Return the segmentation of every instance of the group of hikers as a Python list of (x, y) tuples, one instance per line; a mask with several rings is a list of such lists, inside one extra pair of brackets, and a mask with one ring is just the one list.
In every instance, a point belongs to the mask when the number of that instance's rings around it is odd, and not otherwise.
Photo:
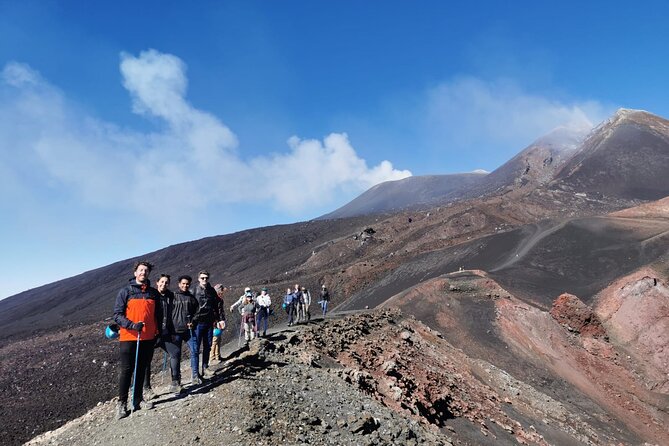
[[(119, 398), (115, 413), (117, 420), (128, 416), (128, 394), (132, 385), (132, 411), (153, 408), (151, 400), (155, 395), (151, 388), (151, 364), (155, 348), (161, 348), (169, 358), (172, 380), (168, 392), (178, 394), (182, 391), (180, 366), (183, 342), (187, 343), (190, 352), (191, 384), (197, 385), (214, 375), (208, 364), (221, 360), (220, 350), (222, 330), (226, 328), (224, 294), (229, 290), (221, 284), (211, 285), (209, 281), (210, 275), (205, 269), (197, 274), (197, 284), (191, 288), (192, 278), (187, 275), (179, 276), (177, 284), (178, 290), (173, 292), (169, 289), (171, 276), (162, 273), (153, 288), (148, 278), (154, 265), (145, 261), (135, 263), (132, 280), (118, 292), (115, 303), (113, 319), (116, 325), (107, 329), (108, 336), (112, 334), (120, 340)], [(255, 338), (267, 336), (269, 318), (273, 313), (271, 306), (272, 301), (267, 288), (263, 288), (257, 296), (250, 287), (246, 287), (244, 292), (230, 308), (232, 313), (236, 308), (241, 316), (240, 329), (240, 342), (242, 333), (247, 343)], [(281, 307), (286, 311), (289, 326), (310, 320), (311, 292), (295, 283), (294, 288), (288, 288)], [(323, 284), (319, 299), (324, 319), (327, 313), (331, 294)]]

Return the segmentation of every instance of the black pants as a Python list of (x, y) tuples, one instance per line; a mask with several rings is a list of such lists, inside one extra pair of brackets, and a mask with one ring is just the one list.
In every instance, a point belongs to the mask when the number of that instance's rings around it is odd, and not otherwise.
[[(162, 336), (161, 348), (165, 353), (169, 355), (172, 380), (180, 383), (181, 379), (180, 367), (182, 352), (182, 344), (190, 339), (190, 334), (187, 332), (173, 335), (166, 335)], [(152, 352), (147, 364), (144, 381), (144, 388), (151, 388), (150, 378), (151, 372), (151, 362), (154, 353)]]
[[(124, 404), (127, 404), (128, 398), (128, 394), (135, 369), (135, 361), (137, 341), (120, 341), (120, 348), (119, 392), (119, 401)], [(136, 379), (136, 383), (143, 383), (147, 364), (152, 356), (155, 340), (139, 341), (139, 352), (137, 358)], [(142, 394), (143, 386), (141, 385), (134, 385), (134, 393), (133, 404), (137, 407), (142, 399)]]

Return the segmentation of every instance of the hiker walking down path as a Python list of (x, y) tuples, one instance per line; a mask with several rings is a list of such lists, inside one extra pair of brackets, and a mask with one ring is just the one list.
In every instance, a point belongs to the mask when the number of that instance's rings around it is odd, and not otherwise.
[(161, 274), (156, 284), (156, 289), (160, 297), (160, 303), (162, 310), (162, 317), (160, 325), (158, 328), (159, 334), (156, 339), (156, 343), (148, 359), (143, 384), (143, 396), (146, 401), (153, 399), (156, 395), (152, 389), (151, 382), (151, 364), (155, 349), (159, 347), (165, 351), (164, 338), (168, 331), (168, 321), (170, 317), (167, 310), (171, 307), (174, 294), (169, 290), (170, 280), (170, 276), (166, 274)]
[(330, 299), (330, 294), (324, 283), (322, 287), (320, 294), (320, 299), (318, 303), (321, 305), (323, 318), (325, 318), (328, 310), (328, 306)]
[(214, 361), (219, 362), (221, 361), (220, 348), (222, 332), (226, 325), (225, 318), (225, 305), (223, 296), (227, 290), (222, 284), (217, 284), (213, 286), (217, 294), (217, 304), (219, 317), (220, 319), (213, 332), (213, 339), (209, 362), (213, 363)]
[(270, 314), (271, 299), (270, 296), (267, 292), (267, 288), (261, 288), (261, 294), (257, 298), (257, 321), (256, 328), (259, 333), (262, 329), (262, 337), (267, 337), (268, 322)]
[(142, 402), (143, 394), (143, 382), (147, 363), (152, 354), (162, 315), (159, 293), (150, 286), (149, 277), (153, 265), (145, 261), (140, 261), (135, 264), (133, 272), (134, 278), (118, 292), (115, 302), (113, 318), (115, 323), (120, 326), (119, 339), (120, 364), (119, 373), (119, 399), (116, 409), (116, 418), (120, 419), (128, 415), (127, 406), (128, 394), (134, 374), (132, 405), (133, 412), (142, 408), (149, 409), (154, 406), (149, 402)]
[[(181, 393), (181, 372), (180, 368), (183, 342), (187, 342), (190, 338), (190, 332), (192, 328), (192, 321), (199, 307), (198, 302), (189, 290), (192, 280), (191, 276), (183, 275), (178, 278), (178, 290), (173, 295), (171, 300), (168, 300), (167, 306), (163, 306), (163, 311), (168, 315), (162, 319), (166, 321), (166, 326), (163, 332), (162, 339), (163, 348), (168, 354), (170, 358), (171, 384), (168, 392), (176, 394)], [(191, 366), (193, 370), (197, 370), (197, 363), (195, 355), (191, 355)]]
[[(189, 345), (192, 357), (196, 358), (195, 367), (192, 372), (192, 383), (197, 384), (201, 384), (201, 377), (208, 378), (214, 374), (208, 369), (211, 345), (213, 340), (213, 331), (215, 327), (221, 319), (218, 313), (218, 297), (216, 292), (209, 282), (209, 274), (207, 270), (203, 270), (198, 273), (198, 283), (191, 292), (198, 302), (199, 306), (197, 311), (193, 319), (193, 332), (189, 341)], [(200, 346), (202, 346), (202, 368), (200, 372), (199, 363)]]

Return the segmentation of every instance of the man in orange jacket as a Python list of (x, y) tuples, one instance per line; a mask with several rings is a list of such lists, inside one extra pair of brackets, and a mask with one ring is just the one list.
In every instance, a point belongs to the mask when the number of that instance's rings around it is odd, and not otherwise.
[(147, 363), (151, 358), (160, 325), (162, 318), (162, 311), (158, 291), (150, 286), (149, 277), (153, 265), (145, 261), (135, 263), (134, 272), (134, 278), (118, 292), (114, 307), (114, 320), (120, 327), (119, 339), (120, 343), (119, 400), (116, 409), (116, 418), (120, 419), (128, 416), (127, 405), (128, 395), (134, 371), (135, 377), (133, 400), (133, 411), (143, 408), (150, 409), (154, 406), (149, 402), (142, 402), (143, 383)]

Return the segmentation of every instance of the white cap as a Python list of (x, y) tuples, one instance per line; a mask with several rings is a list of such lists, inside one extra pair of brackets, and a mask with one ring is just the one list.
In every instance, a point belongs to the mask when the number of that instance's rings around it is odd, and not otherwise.
[(251, 291), (251, 288), (250, 287), (246, 287), (244, 291), (245, 292)]

